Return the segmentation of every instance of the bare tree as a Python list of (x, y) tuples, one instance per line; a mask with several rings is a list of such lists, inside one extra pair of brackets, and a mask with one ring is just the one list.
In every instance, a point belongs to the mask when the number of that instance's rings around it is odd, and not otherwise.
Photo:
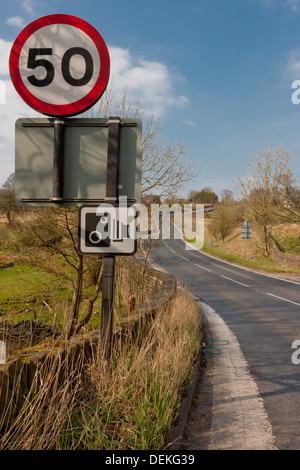
[[(36, 256), (36, 249), (33, 253), (32, 246), (39, 248), (49, 253), (49, 256), (54, 255), (64, 259), (73, 274), (70, 278), (72, 286), (72, 296), (66, 324), (64, 334), (69, 337), (79, 332), (81, 328), (87, 324), (91, 317), (93, 312), (93, 307), (98, 297), (102, 278), (102, 257), (85, 257), (79, 252), (78, 245), (78, 210), (75, 208), (61, 208), (48, 207), (44, 208), (39, 208), (31, 213), (29, 219), (25, 218), (22, 222), (21, 228), (18, 235), (19, 242), (19, 246), (30, 255)], [(94, 280), (94, 290), (88, 300), (88, 305), (87, 309), (84, 313), (83, 317), (79, 322), (79, 313), (82, 300), (83, 286), (84, 275), (92, 269), (96, 263), (98, 266), (97, 273)]]
[(14, 215), (21, 209), (17, 205), (15, 201), (15, 193), (14, 189), (15, 183), (15, 175), (13, 172), (7, 179), (0, 190), (0, 210), (4, 212), (6, 215), (9, 225), (13, 224)]
[(116, 93), (112, 84), (108, 87), (99, 104), (88, 112), (86, 116), (107, 118), (110, 116), (117, 116), (121, 118), (138, 118), (142, 120), (143, 124), (142, 149), (142, 194), (150, 193), (154, 192), (160, 199), (165, 198), (173, 198), (181, 192), (187, 182), (192, 180), (196, 176), (197, 172), (194, 164), (186, 158), (186, 152), (180, 140), (172, 144), (162, 140), (162, 130), (159, 119), (155, 121), (154, 117), (147, 117), (143, 108), (143, 104), (139, 101), (134, 102), (129, 96), (126, 87), (118, 100)]
[(228, 204), (223, 203), (218, 205), (217, 209), (215, 211), (214, 218), (209, 225), (208, 228), (209, 233), (217, 240), (221, 238), (224, 244), (225, 239), (232, 233), (235, 228), (237, 224), (237, 217), (234, 205)]
[(15, 186), (15, 173), (11, 173), (3, 185), (3, 189), (9, 190), (13, 190)]
[(190, 190), (187, 196), (188, 201), (191, 202), (192, 202), (197, 192), (196, 190)]
[(270, 150), (266, 153), (258, 152), (256, 159), (252, 159), (245, 170), (246, 176), (238, 178), (239, 185), (237, 189), (247, 202), (258, 225), (262, 229), (265, 249), (268, 255), (270, 252), (270, 237), (269, 232), (278, 217), (279, 209), (282, 209), (286, 192), (284, 186), (283, 182), (292, 179), (292, 171), (288, 166), (291, 156), (278, 147), (272, 154)]
[(21, 209), (17, 205), (15, 201), (15, 194), (13, 189), (0, 189), (0, 211), (2, 211), (6, 216), (9, 225), (13, 224), (15, 214), (17, 214)]
[(284, 188), (285, 193), (284, 200), (284, 206), (285, 210), (288, 215), (287, 218), (295, 222), (300, 222), (300, 188), (297, 184), (296, 180), (293, 176), (289, 175), (285, 175), (282, 179), (282, 184)]
[(221, 193), (221, 202), (226, 204), (232, 202), (234, 199), (233, 195), (233, 191), (227, 189), (223, 189)]

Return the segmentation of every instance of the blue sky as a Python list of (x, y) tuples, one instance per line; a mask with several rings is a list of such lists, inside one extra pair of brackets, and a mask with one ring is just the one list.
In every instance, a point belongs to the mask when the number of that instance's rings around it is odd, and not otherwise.
[(115, 82), (121, 89), (126, 84), (131, 94), (144, 101), (146, 112), (160, 118), (164, 130), (163, 138), (171, 142), (180, 139), (187, 150), (187, 156), (197, 164), (199, 173), (185, 189), (183, 196), (191, 189), (199, 190), (210, 185), (219, 195), (223, 189), (235, 189), (237, 176), (242, 176), (249, 161), (258, 152), (281, 147), (293, 156), (291, 161), (300, 184), (300, 106), (292, 103), (292, 82), (300, 79), (300, 0), (172, 0), (106, 0), (14, 0), (1, 3), (0, 50), (0, 80), (6, 84), (6, 104), (0, 104), (1, 127), (0, 132), (0, 159), (1, 163), (0, 186), (14, 169), (14, 122), (20, 116), (32, 117), (36, 114), (20, 99), (10, 83), (7, 60), (12, 43), (24, 26), (42, 16), (54, 13), (66, 13), (81, 17), (93, 25), (101, 34), (109, 48)]

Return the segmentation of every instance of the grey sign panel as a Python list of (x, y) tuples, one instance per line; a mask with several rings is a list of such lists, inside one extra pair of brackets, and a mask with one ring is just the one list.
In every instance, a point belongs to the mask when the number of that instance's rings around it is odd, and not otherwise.
[[(108, 142), (108, 128), (106, 127), (107, 119), (79, 118), (67, 119), (65, 131), (64, 160), (64, 202), (59, 205), (66, 206), (78, 206), (90, 202), (100, 202), (104, 200), (106, 193), (107, 154)], [(53, 119), (47, 118), (29, 119), (21, 118), (16, 121), (15, 130), (15, 178), (16, 202), (21, 205), (57, 205), (51, 201), (53, 188), (53, 170), (54, 136)], [(139, 119), (121, 119), (121, 123), (135, 123), (134, 127), (121, 126), (120, 137), (119, 176), (119, 196), (125, 196), (130, 200), (139, 202), (141, 198), (142, 124)]]
[(248, 220), (246, 219), (243, 224), (241, 228), (241, 238), (244, 239), (251, 239), (251, 235), (252, 229), (250, 224)]
[(79, 251), (84, 255), (102, 255), (106, 254), (117, 255), (133, 255), (136, 251), (137, 247), (137, 243), (136, 234), (136, 225), (137, 223), (135, 206), (127, 207), (115, 207), (109, 204), (101, 204), (98, 206), (81, 206), (79, 214)]
[(250, 222), (246, 219), (242, 225), (242, 227), (250, 227)]

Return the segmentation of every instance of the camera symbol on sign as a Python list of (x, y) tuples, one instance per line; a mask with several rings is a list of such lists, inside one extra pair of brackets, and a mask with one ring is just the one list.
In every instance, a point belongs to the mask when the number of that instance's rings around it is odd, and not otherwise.
[(116, 207), (108, 204), (103, 204), (100, 206), (83, 206), (80, 211), (79, 224), (79, 249), (82, 254), (101, 254), (130, 255), (135, 253), (137, 248), (136, 225), (136, 210), (132, 206), (128, 207), (124, 207), (120, 206)]
[(93, 213), (86, 214), (86, 241), (86, 246), (93, 247), (109, 247), (111, 244), (111, 216), (108, 212), (104, 212), (104, 214), (99, 216)]

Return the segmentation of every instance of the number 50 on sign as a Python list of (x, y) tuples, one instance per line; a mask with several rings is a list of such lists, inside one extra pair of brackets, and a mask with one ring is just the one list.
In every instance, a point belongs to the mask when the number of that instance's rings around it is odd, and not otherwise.
[(103, 39), (96, 29), (84, 20), (70, 15), (56, 14), (43, 17), (27, 25), (16, 39), (12, 47), (9, 61), (11, 78), (16, 89), (25, 102), (34, 109), (44, 114), (52, 116), (73, 116), (87, 110), (96, 103), (103, 93), (107, 85), (110, 71), (110, 61), (107, 47)]

